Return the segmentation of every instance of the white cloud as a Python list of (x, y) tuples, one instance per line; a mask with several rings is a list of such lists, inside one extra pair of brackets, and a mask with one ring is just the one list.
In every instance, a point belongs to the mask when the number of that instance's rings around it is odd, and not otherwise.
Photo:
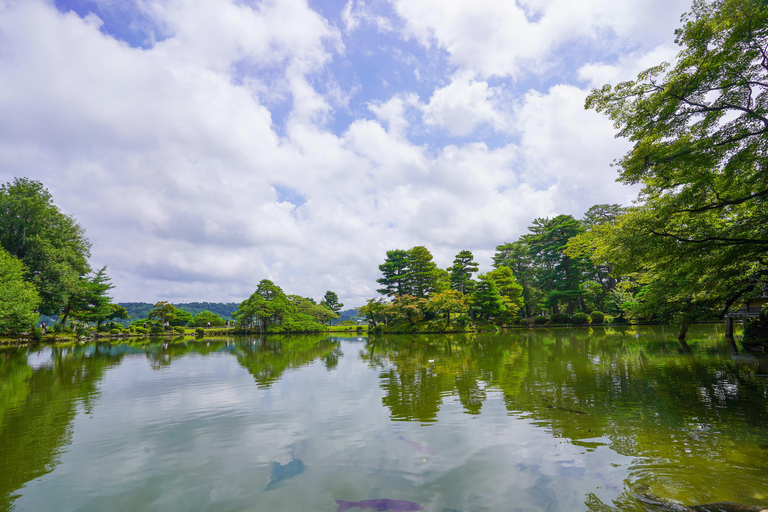
[(566, 0), (533, 0), (521, 2), (500, 2), (493, 0), (460, 0), (449, 2), (438, 0), (394, 0), (396, 10), (405, 22), (405, 35), (414, 38), (427, 47), (434, 44), (448, 52), (454, 64), (474, 71), (482, 76), (518, 76), (524, 71), (540, 71), (556, 62), (562, 63), (559, 55), (555, 52), (576, 42), (610, 41), (611, 37), (627, 38), (636, 42), (647, 40), (655, 41), (654, 46), (661, 40), (671, 40), (680, 13), (689, 8), (689, 0), (661, 1), (630, 0), (619, 2), (608, 0), (588, 0), (577, 2)]
[(590, 62), (580, 67), (577, 74), (579, 79), (588, 83), (590, 88), (598, 88), (606, 84), (615, 85), (620, 82), (634, 80), (640, 72), (658, 65), (663, 62), (674, 63), (679, 48), (667, 45), (660, 45), (646, 52), (634, 52), (622, 55), (616, 63), (612, 64), (601, 62)]
[(434, 92), (429, 102), (424, 108), (424, 120), (427, 125), (436, 125), (444, 128), (453, 136), (467, 136), (479, 125), (486, 123), (498, 130), (503, 130), (507, 123), (504, 117), (497, 109), (497, 105), (501, 98), (502, 93), (500, 88), (489, 87), (487, 82), (474, 80), (471, 74), (465, 72), (454, 75), (450, 84)]

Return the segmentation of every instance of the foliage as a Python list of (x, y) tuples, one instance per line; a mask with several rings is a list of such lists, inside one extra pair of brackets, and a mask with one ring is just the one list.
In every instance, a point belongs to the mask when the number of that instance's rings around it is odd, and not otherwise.
[(496, 247), (496, 252), (493, 257), (493, 266), (497, 269), (503, 267), (507, 267), (511, 269), (514, 276), (523, 289), (522, 291), (523, 305), (526, 317), (530, 317), (535, 313), (539, 311), (538, 305), (541, 301), (543, 297), (541, 292), (537, 285), (533, 260), (530, 248), (524, 240), (519, 240), (514, 242), (503, 244)]
[(549, 318), (549, 324), (565, 324), (570, 323), (571, 319), (569, 315), (562, 313), (553, 313)]
[(619, 181), (630, 184), (642, 183), (641, 204), (588, 239), (598, 248), (598, 259), (622, 264), (618, 274), (633, 274), (641, 287), (635, 309), (637, 315), (648, 315), (652, 310), (664, 318), (675, 318), (684, 328), (688, 323), (707, 317), (713, 309), (722, 313), (768, 280), (768, 174), (765, 167), (768, 157), (768, 69), (765, 50), (768, 43), (768, 6), (761, 0), (717, 0), (710, 2), (696, 1), (675, 39), (681, 47), (674, 66), (664, 63), (641, 73), (636, 80), (591, 92), (585, 106), (607, 114), (614, 122), (621, 136), (633, 141), (633, 148), (618, 163), (621, 169)]
[[(187, 311), (180, 309), (177, 306), (175, 318), (170, 322), (172, 326), (184, 326), (190, 324), (194, 319), (193, 314)], [(220, 319), (221, 318), (214, 314), (216, 316)], [(222, 324), (223, 326), (223, 319)]]
[(574, 324), (580, 325), (589, 323), (589, 321), (590, 317), (585, 313), (581, 312), (575, 312), (570, 319), (570, 322)]
[(159, 301), (154, 305), (154, 309), (148, 313), (148, 318), (152, 320), (159, 320), (163, 326), (167, 322), (172, 322), (176, 318), (177, 310), (174, 306), (166, 301)]
[(744, 341), (751, 343), (764, 343), (768, 342), (768, 307), (763, 306), (759, 316), (748, 323), (744, 332)]
[(205, 333), (205, 329), (202, 327), (197, 327), (195, 330), (195, 335), (198, 337), (203, 337)]
[(0, 248), (0, 332), (17, 332), (28, 329), (37, 322), (38, 315), (35, 311), (40, 303), (40, 299), (34, 286), (30, 283), (23, 280), (26, 270), (23, 263), (4, 250)]
[(394, 299), (391, 304), (389, 309), (391, 314), (405, 319), (412, 326), (420, 319), (423, 317), (423, 312), (427, 304), (427, 300), (426, 299), (408, 295), (404, 295)]
[(460, 290), (445, 290), (431, 297), (426, 307), (431, 311), (435, 313), (444, 315), (446, 325), (449, 325), (451, 321), (451, 315), (459, 315), (467, 313), (469, 306), (469, 297), (464, 295)]
[(408, 260), (409, 276), (408, 281), (411, 295), (421, 299), (429, 297), (436, 289), (440, 272), (433, 260), (433, 256), (427, 248), (423, 246), (418, 246), (411, 248), (408, 252)]
[(450, 286), (453, 290), (457, 290), (462, 294), (471, 293), (474, 287), (474, 283), (472, 280), (472, 274), (478, 271), (480, 265), (474, 259), (472, 252), (468, 250), (463, 250), (458, 253), (453, 261), (453, 265), (447, 270), (450, 274)]
[(180, 326), (174, 326), (173, 328), (175, 332), (176, 332), (179, 334), (184, 334), (185, 332), (185, 331), (184, 327)]
[(282, 289), (271, 281), (265, 279), (260, 282), (255, 292), (247, 299), (241, 303), (238, 309), (233, 315), (241, 329), (257, 328), (264, 332), (278, 333), (283, 332), (313, 332), (322, 331), (322, 327), (315, 317), (308, 315), (297, 310), (296, 303), (287, 297)]
[(215, 327), (220, 327), (225, 325), (225, 321), (218, 315), (212, 312), (208, 311), (201, 311), (193, 317), (192, 321), (188, 325), (191, 327), (207, 327), (210, 322), (210, 326)]
[[(315, 304), (314, 300), (294, 295), (289, 295), (288, 297), (295, 307), (297, 312), (305, 314), (312, 317), (319, 323), (326, 323), (338, 318), (341, 316), (330, 309), (324, 304)], [(339, 308), (344, 305), (342, 303)]]
[(472, 296), (472, 310), (473, 314), (482, 319), (489, 321), (504, 312), (506, 308), (496, 283), (490, 275), (487, 273), (478, 276), (479, 280)]
[(362, 315), (376, 328), (380, 322), (384, 321), (384, 317), (389, 310), (389, 305), (385, 303), (382, 299), (372, 299), (367, 300), (366, 304), (359, 309), (360, 314)]
[(542, 325), (548, 322), (548, 318), (544, 316), (538, 316), (534, 317), (534, 323), (537, 325)]
[(504, 322), (511, 322), (513, 316), (517, 315), (523, 306), (523, 287), (516, 281), (515, 277), (510, 268), (506, 266), (502, 266), (488, 273), (487, 276), (493, 280), (497, 287), (505, 308), (504, 313)]
[(73, 218), (61, 212), (52, 202), (52, 196), (40, 182), (17, 177), (13, 182), (0, 185), (0, 246), (25, 264), (26, 271), (25, 280), (34, 284), (40, 296), (40, 313), (47, 315), (55, 315), (62, 311), (72, 295), (78, 291), (82, 278), (90, 272), (88, 261), (90, 246), (83, 229)]
[(338, 314), (344, 305), (338, 301), (338, 297), (336, 293), (332, 291), (326, 291), (323, 300), (320, 305), (325, 307), (330, 310), (338, 317)]
[(383, 278), (377, 279), (377, 283), (381, 284), (382, 288), (377, 290), (380, 294), (392, 297), (401, 296), (410, 293), (409, 278), (409, 256), (408, 251), (397, 249), (395, 250), (387, 251), (385, 262), (379, 266), (379, 270), (383, 273)]
[(599, 311), (592, 311), (590, 315), (592, 325), (593, 324), (600, 324), (604, 323), (605, 319), (605, 315), (603, 312)]

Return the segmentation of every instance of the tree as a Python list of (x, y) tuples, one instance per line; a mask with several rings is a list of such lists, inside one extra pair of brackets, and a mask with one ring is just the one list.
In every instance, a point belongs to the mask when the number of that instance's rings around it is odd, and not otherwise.
[[(585, 106), (607, 114), (619, 130), (618, 135), (633, 141), (633, 147), (619, 162), (621, 183), (643, 184), (639, 206), (631, 209), (615, 228), (601, 231), (606, 237), (627, 251), (642, 244), (641, 254), (610, 251), (610, 257), (622, 257), (625, 273), (633, 270), (644, 273), (645, 295), (660, 307), (662, 302), (676, 305), (683, 335), (687, 322), (699, 316), (700, 306), (717, 307), (721, 313), (768, 281), (768, 232), (764, 229), (768, 224), (768, 83), (768, 5), (762, 0), (715, 0), (711, 2), (695, 1), (675, 39), (681, 48), (674, 66), (664, 63), (640, 73), (636, 80), (591, 91)], [(679, 302), (685, 296), (693, 300)]]
[(583, 298), (581, 292), (583, 263), (584, 259), (571, 256), (565, 253), (565, 249), (570, 238), (584, 231), (582, 224), (570, 215), (560, 215), (550, 219), (537, 218), (529, 228), (530, 233), (522, 237), (528, 247), (536, 269), (535, 274), (538, 285), (547, 296), (547, 304), (553, 309), (554, 313), (560, 313), (559, 304), (564, 301), (567, 305), (568, 314), (573, 315), (577, 303), (584, 310)]
[(322, 300), (320, 305), (323, 305), (329, 309), (334, 313), (338, 315), (344, 304), (338, 301), (338, 297), (336, 293), (331, 291), (327, 291), (324, 296), (323, 302)]
[(466, 296), (461, 292), (457, 290), (445, 290), (431, 297), (426, 307), (427, 309), (436, 313), (444, 313), (447, 326), (451, 323), (451, 314), (459, 315), (467, 312), (469, 305), (469, 296)]
[(534, 313), (538, 313), (538, 303), (542, 300), (543, 296), (536, 284), (535, 273), (530, 247), (522, 240), (519, 241), (503, 244), (496, 247), (496, 252), (493, 258), (493, 266), (498, 269), (503, 266), (507, 267), (511, 269), (518, 282), (523, 288), (522, 296), (524, 303), (525, 317), (531, 317)]
[(489, 321), (494, 317), (504, 312), (506, 308), (495, 281), (487, 273), (478, 275), (479, 280), (472, 296), (472, 311), (479, 317)]
[(77, 319), (89, 322), (96, 322), (97, 329), (105, 321), (115, 318), (130, 318), (125, 308), (112, 303), (113, 298), (106, 294), (115, 287), (111, 284), (111, 279), (106, 275), (106, 266), (97, 271), (92, 277), (81, 278), (78, 287), (69, 297), (60, 317), (60, 323), (65, 324), (67, 317), (70, 313)]
[(478, 271), (479, 265), (474, 259), (472, 252), (468, 250), (463, 250), (458, 253), (453, 261), (453, 265), (448, 270), (450, 273), (450, 280), (451, 288), (459, 291), (463, 294), (467, 293), (471, 293), (474, 284), (472, 280), (472, 274)]
[(412, 248), (408, 252), (408, 265), (409, 271), (408, 278), (409, 288), (412, 295), (418, 298), (426, 298), (436, 290), (441, 272), (433, 261), (433, 257), (429, 250), (423, 246), (417, 246)]
[(398, 249), (387, 251), (385, 262), (378, 267), (384, 276), (376, 281), (383, 286), (376, 291), (383, 295), (394, 297), (400, 296), (410, 292), (408, 284), (409, 274), (409, 256), (408, 251)]
[(215, 327), (220, 327), (225, 325), (225, 320), (223, 319), (217, 314), (206, 310), (198, 313), (194, 316), (190, 323), (190, 327), (208, 327), (209, 325)]
[(264, 279), (259, 284), (255, 292), (247, 299), (241, 303), (238, 309), (233, 315), (242, 326), (258, 323), (262, 331), (266, 331), (271, 324), (278, 324), (282, 322), (283, 317), (291, 313), (293, 308), (291, 303), (281, 288), (269, 280)]
[(39, 316), (36, 310), (40, 301), (37, 291), (32, 284), (23, 280), (26, 270), (23, 263), (4, 250), (0, 248), (0, 332), (17, 332), (29, 329), (35, 324)]
[[(170, 323), (170, 325), (175, 326), (185, 326), (193, 322), (194, 318), (193, 314), (185, 310), (177, 308), (175, 317)], [(221, 326), (224, 322), (219, 315), (215, 315), (221, 320)]]
[(82, 291), (82, 280), (91, 270), (87, 260), (90, 255), (90, 245), (81, 226), (71, 217), (63, 213), (53, 204), (51, 195), (40, 182), (17, 177), (13, 182), (0, 185), (0, 246), (24, 263), (26, 270), (25, 279), (35, 285), (40, 296), (40, 313), (47, 315), (57, 315), (66, 305), (71, 295)]
[(314, 300), (296, 295), (288, 295), (288, 298), (298, 313), (305, 314), (313, 318), (320, 323), (326, 323), (332, 320), (339, 318), (338, 314), (331, 310), (324, 304), (316, 304)]
[(505, 308), (505, 312), (508, 317), (514, 316), (519, 312), (523, 305), (523, 297), (522, 299), (523, 288), (516, 280), (510, 268), (505, 266), (502, 266), (488, 273), (487, 276), (494, 281), (501, 297)]
[(149, 312), (148, 318), (152, 320), (160, 320), (163, 326), (166, 322), (170, 322), (174, 320), (177, 314), (177, 310), (175, 306), (165, 301), (161, 301), (154, 304), (154, 309)]
[(373, 326), (374, 328), (381, 322), (383, 322), (385, 316), (389, 310), (389, 305), (385, 303), (382, 299), (368, 299), (365, 305), (359, 308), (360, 314), (364, 315)]
[(415, 325), (415, 322), (422, 317), (428, 301), (426, 299), (408, 295), (404, 295), (394, 299), (389, 307), (389, 311), (393, 314), (406, 319), (411, 326)]

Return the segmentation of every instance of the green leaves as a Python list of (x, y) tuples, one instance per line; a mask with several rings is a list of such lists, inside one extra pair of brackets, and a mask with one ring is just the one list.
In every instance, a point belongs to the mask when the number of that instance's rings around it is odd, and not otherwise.
[(24, 281), (25, 268), (22, 262), (10, 255), (7, 251), (0, 249), (0, 333), (21, 331), (30, 329), (35, 323), (39, 316), (36, 312), (40, 299), (37, 292), (32, 284)]

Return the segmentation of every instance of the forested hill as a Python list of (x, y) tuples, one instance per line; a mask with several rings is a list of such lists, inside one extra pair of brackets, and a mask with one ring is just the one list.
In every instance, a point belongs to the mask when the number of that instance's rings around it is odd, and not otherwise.
[[(186, 311), (194, 315), (206, 310), (217, 314), (226, 320), (231, 320), (231, 313), (238, 309), (240, 303), (222, 303), (200, 302), (187, 303), (173, 304), (177, 309)], [(154, 304), (138, 302), (117, 303), (126, 309), (132, 320), (146, 318), (149, 312), (154, 308)]]

